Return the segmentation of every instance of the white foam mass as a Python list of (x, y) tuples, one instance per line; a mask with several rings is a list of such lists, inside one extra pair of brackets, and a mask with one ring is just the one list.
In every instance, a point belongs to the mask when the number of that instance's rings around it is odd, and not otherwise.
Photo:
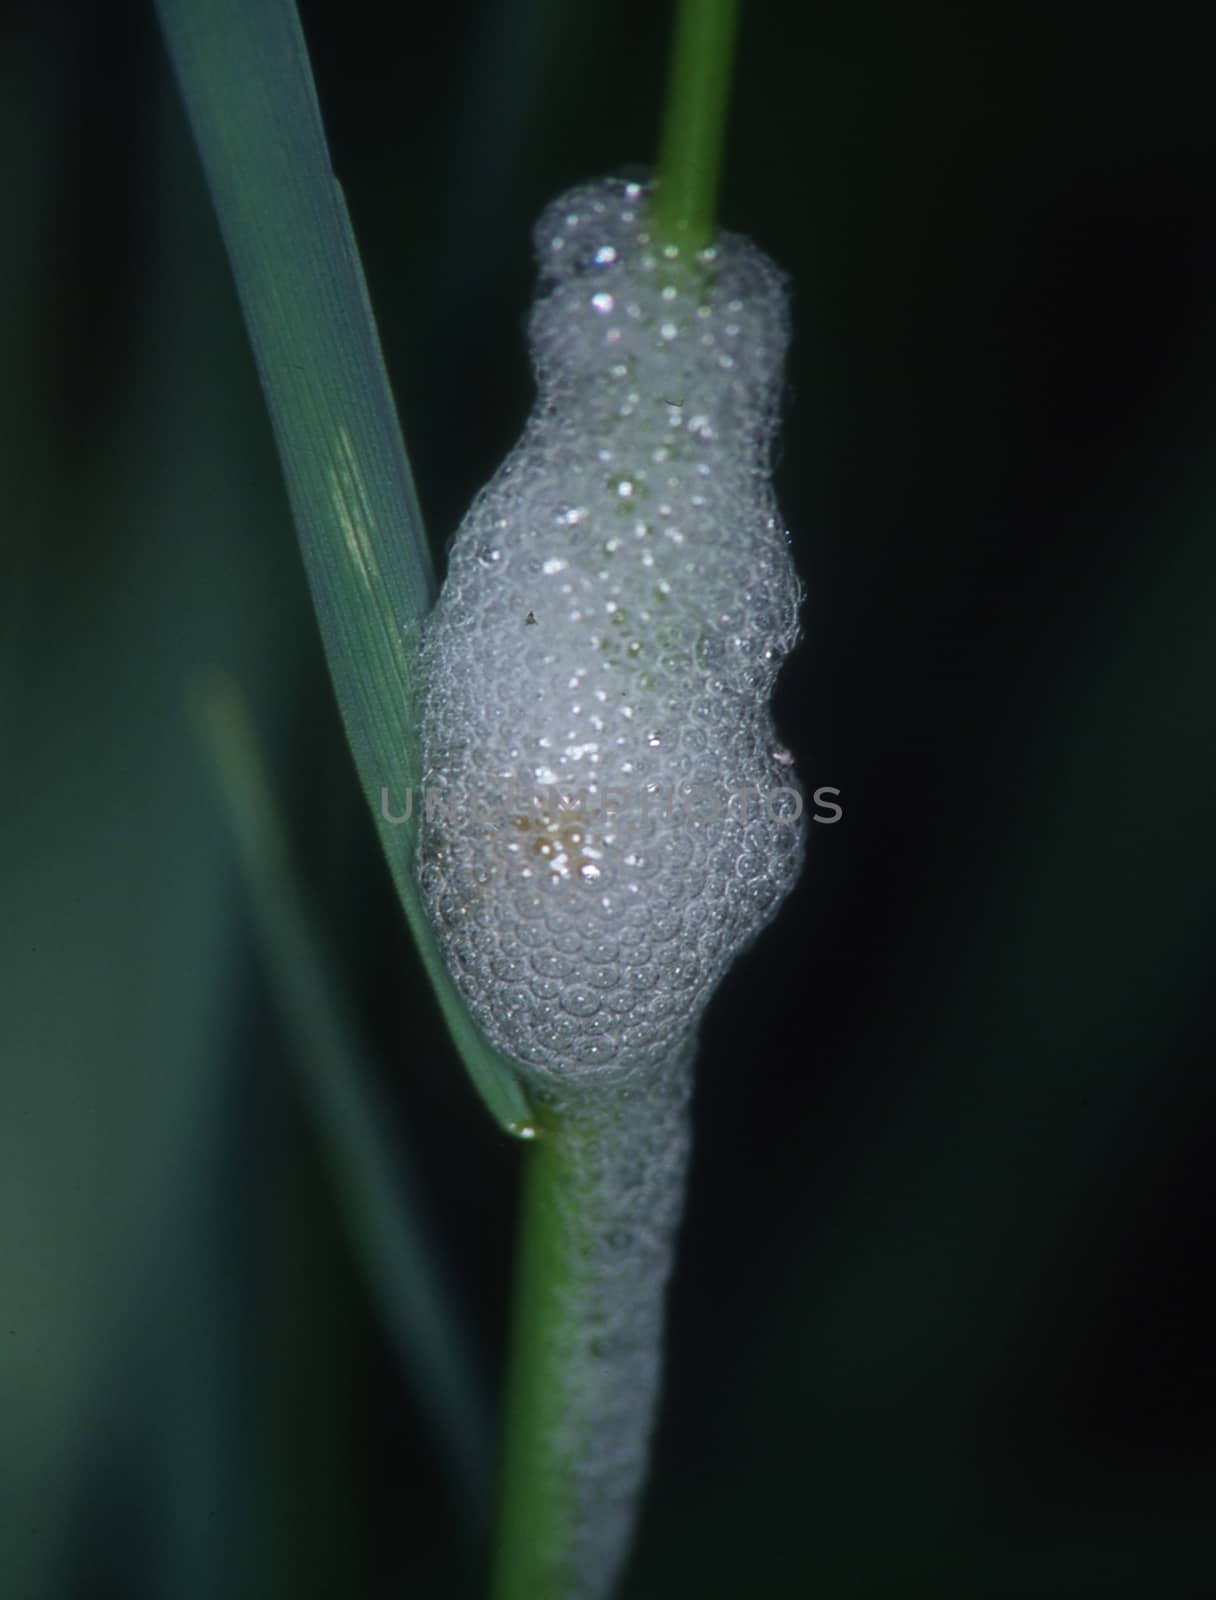
[(640, 1075), (684, 1055), (709, 997), (734, 958), (770, 920), (798, 873), (802, 850), (801, 800), (767, 705), (774, 679), (797, 634), (800, 591), (770, 483), (770, 456), (788, 327), (784, 278), (746, 239), (724, 234), (691, 265), (651, 240), (643, 186), (611, 179), (572, 190), (549, 207), (534, 233), (542, 279), (528, 329), (539, 394), (522, 439), (469, 511), (451, 546), (447, 578), (423, 640), (423, 731), (427, 794), (418, 865), (422, 891), (449, 966), (475, 1019), (544, 1099), (590, 1077)]
[(698, 1018), (730, 963), (771, 918), (798, 873), (802, 850), (801, 800), (767, 705), (780, 662), (796, 640), (799, 589), (768, 476), (788, 318), (782, 275), (748, 241), (723, 234), (693, 265), (657, 249), (648, 232), (644, 189), (610, 180), (572, 191), (548, 208), (535, 233), (542, 278), (529, 329), (539, 395), (522, 439), (470, 510), (451, 547), (448, 576), (424, 637), (422, 707), (426, 794), (417, 865), (423, 894), (447, 962), (472, 1013), (491, 1040), (518, 1063), (532, 1096), (559, 1111), (550, 1203), (563, 1235), (563, 1266), (532, 1336), (545, 1342), (544, 1461), (529, 1460), (569, 1519), (540, 1588), (570, 1600), (603, 1600), (628, 1549), (658, 1392), (663, 1300), (683, 1198), (692, 1061)]

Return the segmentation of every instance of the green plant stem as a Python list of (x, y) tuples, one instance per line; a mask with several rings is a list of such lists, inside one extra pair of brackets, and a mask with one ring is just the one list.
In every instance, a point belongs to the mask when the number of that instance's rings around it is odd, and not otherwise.
[(664, 240), (697, 250), (711, 240), (730, 87), (739, 0), (678, 0), (671, 72), (661, 138), (654, 206), (655, 229)]
[[(223, 233), (277, 443), (339, 709), (372, 814), (400, 813), (405, 792), (420, 787), (421, 765), (415, 715), (416, 635), (435, 592), (430, 560), (355, 241), (340, 188), (334, 180), (305, 45), (293, 0), (157, 0), (162, 27)], [(413, 879), (420, 799), (410, 823), (379, 825), (380, 837), (419, 953), (469, 1073), (491, 1112), (511, 1132), (529, 1132), (532, 1113), (510, 1063), (489, 1046), (469, 1016), (443, 963)]]
[[(692, 1058), (672, 1063), (651, 1081), (567, 1087), (545, 1115), (539, 1143), (525, 1155), (491, 1600), (599, 1600), (611, 1592), (632, 1536), (657, 1399), (665, 1287), (683, 1200)], [(654, 204), (656, 234), (682, 251), (699, 249), (711, 239), (737, 16), (737, 0), (680, 0)]]
[(550, 1341), (554, 1320), (562, 1315), (555, 1300), (574, 1269), (559, 1198), (568, 1182), (568, 1156), (560, 1136), (548, 1129), (524, 1156), (513, 1288), (510, 1367), (503, 1419), (504, 1444), (497, 1521), (492, 1600), (546, 1600), (563, 1576), (571, 1515), (572, 1474), (555, 1445), (561, 1429), (560, 1388), (551, 1369)]

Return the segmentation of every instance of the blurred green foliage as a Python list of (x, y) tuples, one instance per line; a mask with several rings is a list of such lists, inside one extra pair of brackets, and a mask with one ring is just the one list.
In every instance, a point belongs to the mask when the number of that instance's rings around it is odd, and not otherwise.
[[(1197, 8), (899, 6), (746, 7), (721, 214), (792, 273), (797, 327), (780, 487), (808, 591), (807, 640), (782, 679), (781, 721), (808, 784), (839, 787), (844, 821), (819, 829), (799, 896), (716, 1002), (700, 1069), (693, 1192), (673, 1300), (667, 1395), (631, 1595), (1199, 1595), (1216, 1588), (1216, 1400), (1205, 1277), (1213, 1221), (1213, 610), (1216, 23)], [(474, 1317), (473, 1360), (492, 1378), (502, 1355), (514, 1158), (466, 1087), (409, 946), (332, 706), (272, 447), (220, 246), (149, 15), (56, 0), (9, 15), (0, 62), (6, 214), (2, 306), (5, 519), (0, 655), (0, 1594), (25, 1598), (472, 1594), (481, 1534), (446, 1493), (425, 1414), (378, 1323), (265, 974), (230, 836), (186, 710), (186, 685), (221, 670), (249, 696), (341, 981), (382, 1065), (373, 1085), (415, 1150), (424, 1221)], [(383, 14), (366, 0), (302, 6), (336, 164), (357, 229), (429, 527), (448, 531), (514, 436), (528, 403), (523, 338), (533, 217), (564, 184), (651, 157), (666, 66), (666, 15), (637, 1), (611, 13), (530, 1)]]

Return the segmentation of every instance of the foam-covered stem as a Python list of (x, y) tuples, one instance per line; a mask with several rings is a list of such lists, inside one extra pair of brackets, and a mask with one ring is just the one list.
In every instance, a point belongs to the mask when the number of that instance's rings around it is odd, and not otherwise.
[(691, 1053), (652, 1080), (585, 1090), (569, 1103), (527, 1158), (507, 1408), (494, 1600), (591, 1600), (609, 1592), (627, 1549), (647, 1462), (649, 1434), (658, 1392), (664, 1296), (681, 1208), (687, 1152)]
[(802, 862), (801, 795), (773, 727), (768, 697), (797, 631), (800, 594), (768, 472), (788, 325), (784, 278), (748, 241), (724, 234), (696, 253), (654, 235), (648, 193), (635, 183), (608, 180), (567, 193), (545, 212), (535, 234), (543, 279), (529, 327), (539, 395), (522, 439), (470, 510), (451, 547), (448, 575), (422, 644), (422, 724), (426, 785), (417, 874), (442, 950), (468, 1008), (494, 1045), (516, 1064), (543, 1126), (529, 1181), (506, 1474), (499, 1600), (594, 1600), (608, 1592), (627, 1544), (657, 1395), (663, 1296), (682, 1199), (690, 1073), (698, 1023), (721, 976), (774, 915)]

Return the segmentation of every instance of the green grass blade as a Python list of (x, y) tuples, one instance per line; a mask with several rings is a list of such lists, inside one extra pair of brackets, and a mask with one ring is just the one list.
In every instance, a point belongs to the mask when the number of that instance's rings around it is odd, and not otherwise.
[[(306, 51), (293, 0), (157, 0), (161, 22), (222, 230), (274, 429), (335, 692), (366, 797), (378, 818), (385, 789), (398, 812), (405, 789), (419, 787), (421, 775), (414, 714), (416, 636), (435, 591), (431, 564), (358, 254), (342, 194), (333, 176)], [(413, 882), (416, 821), (379, 828), (395, 884), (430, 979), (467, 1068), (491, 1112), (511, 1132), (530, 1128), (530, 1109), (510, 1065), (487, 1045), (469, 1017), (439, 957)]]

